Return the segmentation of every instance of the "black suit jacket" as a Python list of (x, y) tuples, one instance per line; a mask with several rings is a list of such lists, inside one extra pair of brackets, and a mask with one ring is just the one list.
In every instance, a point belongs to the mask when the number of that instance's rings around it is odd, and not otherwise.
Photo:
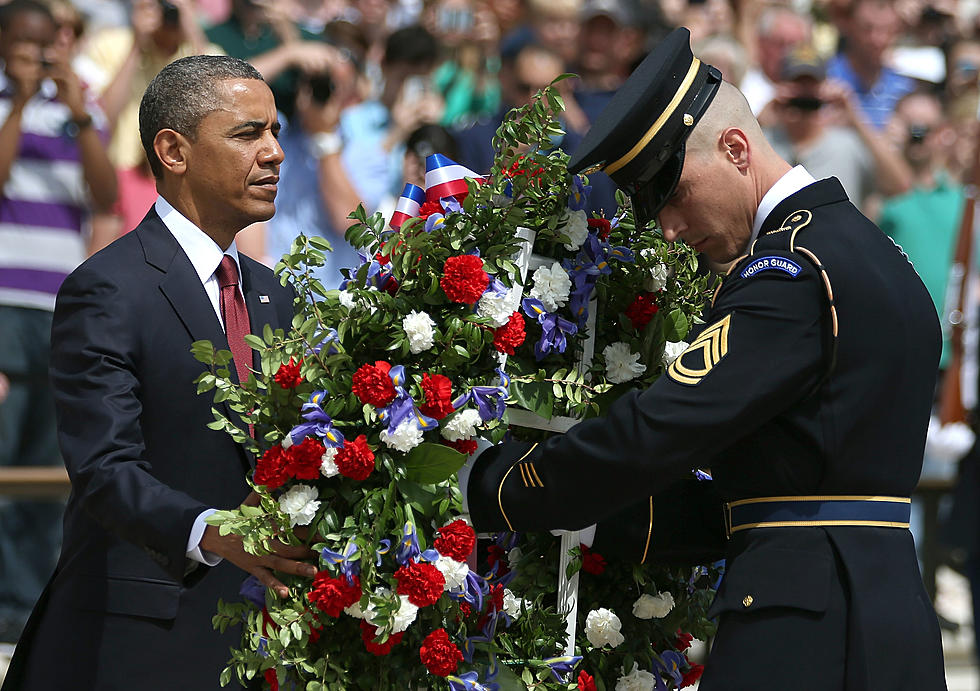
[[(679, 551), (690, 534), (701, 537), (709, 523), (722, 524), (717, 494), (726, 500), (794, 495), (910, 495), (918, 480), (940, 349), (938, 319), (926, 289), (901, 251), (849, 202), (836, 178), (814, 183), (781, 202), (766, 219), (752, 255), (738, 262), (724, 281), (706, 318), (710, 339), (681, 356), (680, 364), (648, 389), (619, 398), (606, 417), (587, 421), (529, 451), (530, 444), (505, 444), (484, 452), (470, 476), (467, 500), (477, 530), (579, 528), (600, 520), (596, 548), (608, 533), (634, 536), (633, 554)], [(862, 527), (805, 528), (787, 527), (738, 531), (726, 546), (727, 572), (711, 611), (721, 619), (701, 689), (730, 691), (945, 689), (940, 637), (935, 615), (922, 587), (911, 534), (903, 529)], [(699, 467), (712, 469), (715, 487), (678, 512), (681, 522), (655, 498), (651, 524), (650, 499)], [(840, 331), (835, 348), (827, 290), (816, 264), (800, 247), (809, 250), (828, 273)], [(770, 266), (799, 266), (799, 271), (748, 269), (763, 257), (778, 257)], [(615, 515), (632, 505), (632, 522)]]
[[(196, 394), (193, 381), (205, 368), (189, 354), (192, 342), (208, 338), (219, 348), (228, 348), (223, 330), (200, 280), (182, 249), (152, 209), (138, 227), (82, 264), (65, 281), (58, 296), (53, 325), (51, 372), (57, 407), (59, 440), (73, 487), (64, 520), (64, 541), (59, 564), (34, 612), (15, 655), (3, 690), (62, 691), (69, 689), (218, 689), (218, 675), (238, 641), (236, 631), (221, 637), (210, 625), (219, 598), (235, 599), (245, 574), (227, 562), (211, 568), (187, 560), (186, 545), (193, 521), (204, 509), (237, 507), (249, 491), (244, 478), (252, 471), (249, 456), (227, 434), (205, 428), (212, 419), (213, 396)], [(292, 295), (268, 269), (240, 254), (242, 286), (253, 332), (260, 333), (264, 324), (288, 329), (292, 314)]]

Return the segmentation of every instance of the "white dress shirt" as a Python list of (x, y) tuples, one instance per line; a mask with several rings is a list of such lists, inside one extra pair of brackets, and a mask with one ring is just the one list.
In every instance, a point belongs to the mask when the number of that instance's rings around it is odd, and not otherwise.
[[(215, 273), (225, 254), (231, 257), (240, 268), (237, 249), (234, 240), (227, 250), (222, 250), (214, 240), (185, 217), (163, 198), (158, 196), (154, 206), (157, 213), (189, 259), (207, 294), (220, 324), (224, 327), (220, 306), (220, 286)], [(192, 560), (212, 567), (221, 561), (221, 557), (201, 549), (200, 545), (206, 526), (205, 519), (217, 510), (208, 508), (195, 519), (187, 543), (186, 556)], [(241, 290), (241, 273), (239, 267), (239, 290)]]
[(748, 251), (752, 244), (757, 238), (763, 224), (768, 216), (780, 202), (817, 180), (801, 165), (797, 165), (781, 177), (767, 192), (761, 200), (755, 216), (752, 232), (749, 243), (744, 251)]

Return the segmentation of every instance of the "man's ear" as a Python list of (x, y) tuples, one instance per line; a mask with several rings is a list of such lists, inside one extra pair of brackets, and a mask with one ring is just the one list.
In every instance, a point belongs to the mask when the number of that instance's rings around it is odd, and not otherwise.
[(183, 175), (187, 168), (187, 157), (190, 147), (190, 142), (187, 137), (171, 129), (161, 129), (154, 138), (153, 147), (163, 169), (175, 175)]
[(738, 169), (741, 173), (745, 173), (748, 169), (750, 158), (750, 145), (748, 137), (743, 130), (735, 127), (730, 127), (723, 131), (720, 138), (720, 144), (725, 155)]

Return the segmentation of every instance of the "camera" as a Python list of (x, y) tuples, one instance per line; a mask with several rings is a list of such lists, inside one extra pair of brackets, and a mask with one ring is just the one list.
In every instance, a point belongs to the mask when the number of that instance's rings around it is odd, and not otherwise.
[(930, 128), (928, 126), (918, 125), (909, 125), (908, 130), (908, 140), (909, 144), (919, 144), (923, 143), (930, 132)]
[(167, 0), (158, 0), (162, 13), (162, 20), (165, 25), (172, 26), (178, 25), (180, 20), (180, 11), (178, 7)]
[(810, 112), (819, 110), (824, 105), (824, 101), (820, 98), (815, 96), (794, 96), (787, 100), (786, 106), (803, 111)]
[(309, 86), (312, 100), (317, 103), (322, 105), (328, 102), (333, 92), (334, 88), (333, 80), (327, 71), (315, 74), (311, 74), (306, 77), (306, 81)]

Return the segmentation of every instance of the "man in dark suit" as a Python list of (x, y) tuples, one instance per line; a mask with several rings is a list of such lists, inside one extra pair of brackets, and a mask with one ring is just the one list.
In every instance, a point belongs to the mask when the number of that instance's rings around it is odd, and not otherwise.
[(475, 461), (466, 491), (474, 525), (479, 531), (577, 529), (599, 520), (595, 549), (625, 548), (638, 562), (683, 547), (689, 524), (672, 512), (693, 469), (711, 467), (714, 492), (699, 491), (700, 504), (682, 509), (701, 532), (715, 520), (728, 569), (710, 612), (720, 623), (700, 687), (703, 691), (884, 691), (946, 688), (939, 628), (921, 581), (909, 525), (909, 496), (918, 481), (940, 347), (938, 321), (928, 293), (902, 252), (850, 203), (835, 177), (816, 182), (802, 167), (792, 168), (769, 147), (743, 96), (714, 69), (691, 56), (687, 30), (676, 30), (642, 63), (593, 127), (570, 162), (570, 170), (601, 167), (630, 195), (640, 224), (656, 216), (667, 240), (682, 240), (716, 263), (734, 262), (705, 316), (706, 326), (652, 387), (623, 395), (602, 418), (586, 421), (541, 444), (513, 442), (491, 448)]
[(137, 228), (88, 260), (67, 278), (58, 295), (53, 327), (51, 371), (57, 407), (60, 444), (73, 485), (64, 521), (64, 543), (57, 569), (34, 611), (12, 661), (3, 691), (218, 689), (218, 676), (238, 638), (234, 630), (223, 636), (211, 630), (218, 598), (235, 599), (247, 570), (281, 593), (273, 570), (312, 576), (313, 566), (293, 560), (305, 554), (285, 548), (267, 557), (248, 556), (236, 538), (221, 535), (204, 521), (211, 509), (236, 507), (245, 498), (252, 459), (226, 433), (208, 430), (213, 397), (196, 395), (193, 381), (204, 368), (190, 353), (192, 342), (205, 338), (234, 354), (233, 376), (243, 379), (255, 362), (243, 334), (290, 325), (293, 295), (267, 269), (237, 252), (234, 235), (246, 225), (272, 217), (281, 156), (275, 103), (268, 87), (252, 66), (231, 57), (198, 56), (177, 61), (165, 68), (148, 87), (140, 108), (141, 137), (161, 196)]

